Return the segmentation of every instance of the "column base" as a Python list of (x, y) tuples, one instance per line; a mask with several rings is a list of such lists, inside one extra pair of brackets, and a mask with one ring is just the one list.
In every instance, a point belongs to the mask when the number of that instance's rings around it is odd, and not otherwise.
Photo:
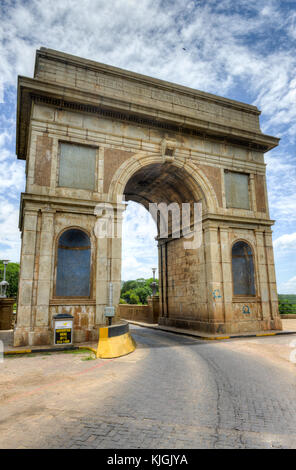
[(215, 322), (208, 322), (199, 320), (179, 318), (161, 317), (159, 319), (159, 325), (175, 327), (177, 328), (190, 329), (206, 333), (223, 334), (247, 333), (273, 330), (282, 330), (282, 323), (280, 318), (260, 320), (253, 319), (242, 321), (221, 323)]
[(53, 344), (53, 333), (51, 329), (47, 327), (40, 327), (36, 328), (32, 331), (29, 327), (16, 327), (14, 331), (14, 347), (23, 346), (34, 346), (49, 345)]

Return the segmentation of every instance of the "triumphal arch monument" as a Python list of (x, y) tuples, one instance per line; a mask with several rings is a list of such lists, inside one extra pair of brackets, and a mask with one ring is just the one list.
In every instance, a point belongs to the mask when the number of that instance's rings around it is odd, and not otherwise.
[[(108, 303), (108, 287), (111, 281), (114, 289), (114, 306), (119, 302), (121, 279), (121, 239), (119, 235), (97, 236), (96, 224), (109, 213), (102, 208), (106, 204), (113, 209), (113, 216), (119, 232), (126, 201), (133, 200), (149, 208), (149, 204), (201, 205), (201, 242), (195, 246), (186, 246), (184, 235), (176, 237), (170, 223), (166, 237), (158, 236), (159, 268), (159, 324), (222, 334), (281, 329), (278, 304), (271, 231), (265, 175), (264, 153), (278, 144), (278, 139), (262, 133), (259, 124), (259, 110), (253, 106), (41, 47), (36, 54), (34, 78), (19, 77), (17, 115), (17, 157), (26, 161), (26, 190), (21, 196), (20, 213), (20, 229), (22, 233), (21, 267), (18, 299), (17, 322), (14, 337), (15, 345), (52, 344), (52, 317), (65, 312), (74, 316), (74, 338), (77, 342), (97, 339), (99, 326), (105, 323), (104, 311)], [(192, 214), (189, 218), (189, 230), (193, 223)]]

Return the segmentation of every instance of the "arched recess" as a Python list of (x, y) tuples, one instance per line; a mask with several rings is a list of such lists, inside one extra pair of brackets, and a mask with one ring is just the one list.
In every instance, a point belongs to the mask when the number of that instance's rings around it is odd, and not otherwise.
[(232, 262), (233, 294), (235, 296), (255, 296), (256, 294), (255, 269), (253, 251), (251, 245), (247, 242), (243, 240), (237, 240), (233, 243), (231, 252)]
[[(137, 154), (130, 158), (119, 167), (115, 173), (111, 181), (108, 194), (108, 202), (118, 202), (127, 191), (128, 183), (131, 187), (131, 181), (139, 183), (139, 179), (143, 174), (144, 178), (143, 183), (147, 185), (149, 197), (145, 197), (144, 193), (147, 191), (141, 191), (141, 195), (135, 193), (129, 196), (130, 199), (143, 204), (146, 208), (149, 202), (176, 202), (180, 203), (185, 202), (184, 197), (188, 200), (190, 192), (190, 198), (197, 202), (203, 200), (203, 210), (215, 213), (218, 207), (218, 201), (214, 189), (200, 168), (191, 161), (184, 161), (177, 158), (170, 162), (164, 162), (161, 154)], [(167, 175), (175, 179), (175, 201), (171, 199), (167, 200), (163, 197), (161, 201), (154, 190), (158, 182), (165, 182)], [(176, 196), (179, 192), (179, 197)]]
[(72, 227), (65, 230), (59, 235), (58, 239), (56, 259), (56, 272), (55, 297), (89, 297), (91, 288), (91, 244), (89, 236), (86, 232), (78, 228)]

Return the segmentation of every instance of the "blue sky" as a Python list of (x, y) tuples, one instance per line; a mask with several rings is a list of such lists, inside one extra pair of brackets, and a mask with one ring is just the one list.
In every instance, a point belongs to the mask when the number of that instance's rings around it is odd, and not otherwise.
[[(16, 75), (32, 76), (36, 49), (42, 46), (48, 47), (227, 97), (256, 105), (263, 112), (260, 119), (262, 131), (281, 138), (280, 146), (266, 154), (268, 190), (271, 218), (276, 219), (273, 236), (278, 287), (280, 293), (296, 293), (296, 190), (296, 158), (295, 151), (296, 127), (296, 1), (282, 0), (203, 0), (197, 1), (169, 0), (58, 0), (1, 0), (0, 5), (0, 156), (0, 257), (19, 261), (20, 237), (18, 229), (18, 212), (20, 192), (24, 190), (24, 163), (15, 158)], [(154, 241), (155, 229), (150, 217), (131, 203), (125, 215), (123, 274), (124, 279), (150, 275), (152, 267), (157, 265), (157, 255)]]

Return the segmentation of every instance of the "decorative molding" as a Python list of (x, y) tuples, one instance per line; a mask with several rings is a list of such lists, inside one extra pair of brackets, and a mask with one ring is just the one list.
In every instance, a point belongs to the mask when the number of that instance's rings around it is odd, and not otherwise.
[(184, 134), (208, 139), (213, 141), (227, 143), (239, 146), (247, 147), (249, 149), (265, 152), (269, 149), (268, 145), (263, 145), (245, 140), (242, 140), (228, 136), (216, 135), (195, 129), (176, 125), (167, 122), (145, 117), (122, 111), (117, 111), (99, 106), (84, 104), (82, 103), (72, 102), (58, 98), (42, 95), (32, 93), (30, 98), (34, 99), (35, 103), (44, 104), (61, 109), (95, 114), (106, 118), (133, 123), (140, 126), (151, 127), (174, 132), (180, 134)]
[(168, 139), (166, 135), (166, 138), (163, 139), (160, 144), (160, 152), (162, 156), (164, 164), (166, 162), (170, 162), (174, 161), (175, 152), (176, 148), (176, 141), (171, 139)]

